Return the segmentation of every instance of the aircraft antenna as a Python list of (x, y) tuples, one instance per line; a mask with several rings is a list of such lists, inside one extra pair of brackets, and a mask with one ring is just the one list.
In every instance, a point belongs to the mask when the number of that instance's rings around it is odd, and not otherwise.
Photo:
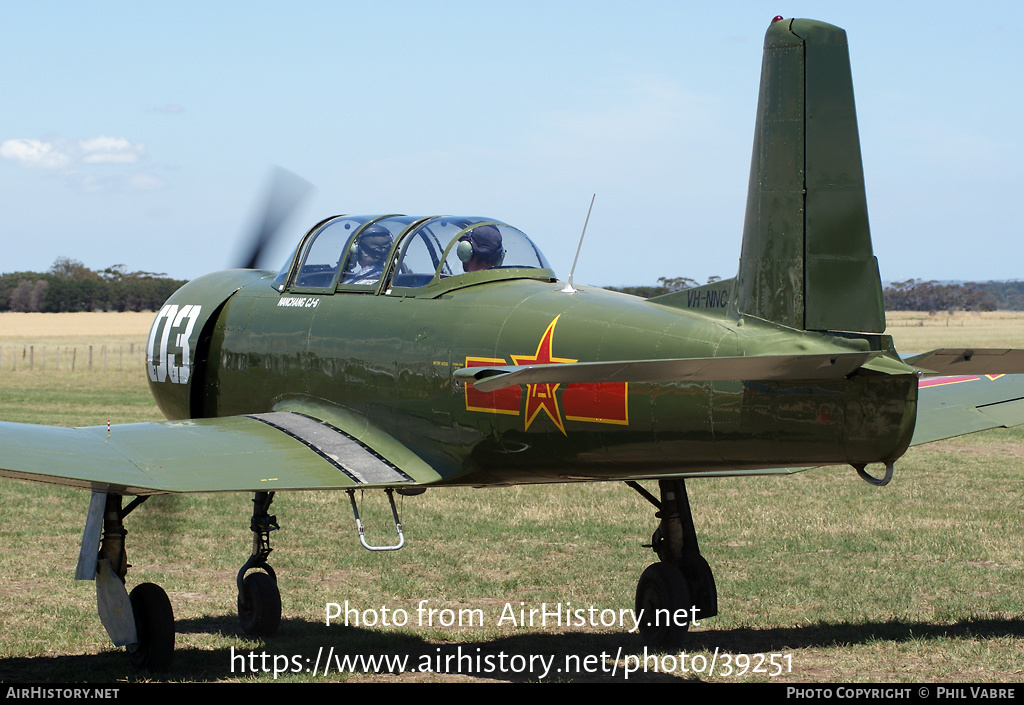
[(575, 293), (576, 289), (572, 285), (574, 273), (580, 251), (585, 233), (589, 220), (596, 194), (593, 194), (578, 245), (571, 270), (566, 285), (561, 291), (568, 294)]

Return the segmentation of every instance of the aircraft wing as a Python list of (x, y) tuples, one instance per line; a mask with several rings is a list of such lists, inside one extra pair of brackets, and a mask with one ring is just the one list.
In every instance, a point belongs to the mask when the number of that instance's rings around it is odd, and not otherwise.
[(988, 429), (1024, 424), (1024, 374), (964, 375), (922, 378), (919, 383), (918, 415), (912, 445), (916, 445)]
[(114, 488), (125, 494), (151, 494), (173, 492), (260, 491), (334, 489), (425, 484), (441, 479), (424, 461), (389, 436), (352, 414), (347, 417), (332, 414), (328, 423), (314, 407), (245, 416), (118, 425), (70, 428), (0, 422), (0, 476), (4, 477), (102, 491)]
[(487, 366), (463, 368), (455, 371), (455, 377), (471, 382), (478, 391), (488, 392), (517, 384), (637, 382), (748, 380), (812, 380), (839, 379), (850, 374), (881, 353), (875, 352), (839, 352), (819, 354), (780, 355), (601, 362), (566, 363), (516, 366)]

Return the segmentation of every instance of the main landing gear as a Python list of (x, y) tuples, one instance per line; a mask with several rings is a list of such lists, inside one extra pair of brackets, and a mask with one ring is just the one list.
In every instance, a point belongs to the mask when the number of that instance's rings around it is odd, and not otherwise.
[[(149, 497), (138, 496), (122, 509), (123, 495), (94, 491), (90, 503), (75, 578), (79, 580), (94, 580), (96, 584), (98, 611), (103, 625), (115, 646), (126, 646), (133, 665), (150, 670), (164, 670), (171, 664), (175, 639), (174, 618), (170, 602), (164, 590), (151, 582), (140, 584), (128, 594), (124, 586), (128, 565), (125, 544), (124, 518)], [(250, 527), (252, 534), (252, 553), (236, 575), (238, 614), (245, 634), (261, 637), (271, 636), (277, 632), (281, 619), (281, 597), (275, 572), (267, 560), (271, 552), (270, 533), (279, 528), (276, 517), (268, 513), (274, 497), (274, 492), (255, 492)], [(397, 544), (388, 546), (370, 546), (365, 540), (354, 497), (350, 491), (360, 542), (369, 550), (397, 550), (405, 543), (391, 488), (386, 491), (391, 506), (399, 539)], [(413, 495), (423, 491), (411, 488), (398, 493)]]
[(651, 547), (661, 561), (646, 568), (638, 582), (635, 601), (636, 612), (640, 617), (639, 631), (645, 642), (653, 646), (670, 647), (682, 643), (691, 622), (717, 615), (717, 592), (711, 568), (700, 553), (685, 486), (684, 480), (659, 480), (660, 501), (636, 482), (626, 483), (647, 499), (659, 510), (655, 513), (661, 522), (653, 534)]
[[(105, 629), (115, 646), (125, 646), (133, 665), (147, 670), (158, 671), (167, 669), (172, 661), (175, 639), (174, 614), (166, 592), (154, 583), (142, 583), (127, 594), (125, 580), (129, 566), (125, 545), (124, 518), (148, 498), (141, 495), (122, 508), (123, 495), (93, 491), (75, 578), (81, 580), (94, 580), (96, 584), (98, 612)], [(281, 600), (275, 573), (267, 561), (270, 552), (269, 533), (278, 528), (276, 517), (267, 513), (273, 498), (273, 492), (256, 492), (253, 501), (254, 508), (250, 526), (253, 536), (253, 552), (237, 574), (239, 616), (245, 633), (256, 636), (269, 636), (277, 632), (281, 617)]]
[[(75, 579), (93, 579), (96, 583), (98, 611), (103, 625), (116, 646), (126, 646), (132, 663), (147, 670), (164, 670), (169, 666), (173, 655), (175, 637), (173, 611), (165, 590), (152, 583), (141, 583), (128, 594), (124, 584), (128, 567), (123, 519), (147, 498), (139, 496), (122, 509), (122, 495), (93, 492)], [(94, 552), (99, 544), (98, 557)], [(102, 516), (102, 538), (100, 533)]]

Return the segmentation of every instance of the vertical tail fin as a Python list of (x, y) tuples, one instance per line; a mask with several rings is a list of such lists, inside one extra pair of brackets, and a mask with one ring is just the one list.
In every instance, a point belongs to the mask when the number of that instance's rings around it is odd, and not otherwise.
[(808, 20), (773, 21), (766, 34), (750, 177), (736, 295), (738, 311), (797, 329), (881, 333), (886, 328), (880, 279), (870, 239), (863, 173), (846, 34), (841, 28)]

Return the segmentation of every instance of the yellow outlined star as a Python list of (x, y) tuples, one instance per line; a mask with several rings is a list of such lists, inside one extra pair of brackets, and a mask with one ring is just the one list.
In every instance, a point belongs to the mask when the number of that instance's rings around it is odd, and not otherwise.
[[(566, 434), (555, 394), (559, 384), (542, 383), (544, 384), (527, 384), (528, 392), (526, 406), (526, 418), (524, 430), (527, 430), (534, 419), (542, 410), (548, 415), (562, 433)], [(570, 363), (576, 363), (577, 359), (553, 358), (551, 352), (554, 328), (560, 316), (556, 316), (546, 329), (539, 343), (534, 356), (511, 356), (514, 365)]]

